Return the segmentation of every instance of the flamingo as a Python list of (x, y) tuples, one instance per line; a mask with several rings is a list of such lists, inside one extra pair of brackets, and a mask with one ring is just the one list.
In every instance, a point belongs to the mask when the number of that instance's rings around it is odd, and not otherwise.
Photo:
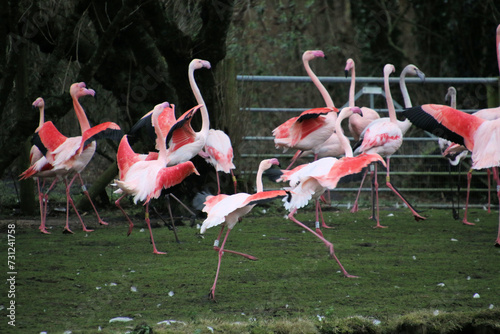
[(129, 223), (129, 229), (127, 235), (130, 235), (133, 227), (133, 223), (120, 205), (120, 201), (127, 195), (134, 195), (133, 199), (135, 204), (139, 201), (144, 201), (145, 209), (145, 220), (149, 230), (154, 254), (167, 254), (164, 252), (159, 252), (156, 247), (153, 236), (149, 216), (149, 203), (152, 198), (157, 198), (160, 196), (162, 189), (166, 189), (182, 182), (185, 178), (193, 173), (199, 174), (191, 161), (187, 161), (171, 167), (166, 167), (168, 159), (166, 145), (158, 120), (160, 113), (167, 108), (167, 102), (156, 105), (153, 111), (152, 118), (156, 134), (158, 137), (159, 153), (157, 159), (148, 160), (133, 151), (128, 142), (127, 135), (123, 136), (118, 147), (117, 158), (117, 162), (119, 170), (119, 180), (115, 180), (114, 184), (119, 187), (114, 193), (124, 194), (115, 201), (115, 205), (120, 209), (127, 219)]
[[(348, 124), (349, 130), (355, 141), (358, 141), (362, 132), (366, 127), (370, 123), (374, 120), (380, 118), (379, 114), (374, 110), (370, 108), (365, 107), (361, 107), (362, 112), (362, 116), (357, 113), (353, 113), (349, 118), (349, 122)], [(348, 106), (353, 107), (355, 106), (355, 82), (356, 78), (355, 69), (355, 63), (353, 58), (347, 59), (345, 69), (344, 69), (346, 77), (351, 70), (351, 80), (349, 94)]]
[[(309, 61), (318, 57), (325, 57), (323, 51), (319, 50), (308, 50), (303, 53), (302, 60), (307, 73), (320, 92), (327, 107), (310, 109), (303, 112), (298, 116), (290, 119), (274, 129), (272, 133), (274, 137), (275, 147), (278, 149), (283, 148), (283, 153), (292, 148), (301, 151), (313, 150), (315, 154), (314, 150), (327, 140), (333, 132), (338, 110), (335, 106), (328, 92), (315, 74), (310, 68)], [(290, 164), (287, 168), (288, 170), (302, 153), (297, 152), (292, 159)]]
[[(81, 223), (85, 232), (92, 232), (85, 225), (75, 206), (70, 194), (70, 188), (77, 176), (80, 181), (84, 193), (89, 200), (101, 225), (108, 225), (100, 217), (95, 206), (92, 201), (80, 174), (90, 161), (96, 149), (96, 139), (109, 137), (114, 139), (122, 133), (120, 127), (115, 123), (111, 122), (107, 122), (91, 127), (84, 111), (78, 100), (80, 97), (88, 95), (95, 96), (95, 91), (91, 89), (87, 89), (84, 82), (71, 84), (70, 92), (73, 102), (73, 106), (79, 122), (82, 135), (74, 137), (66, 137), (60, 133), (51, 121), (45, 123), (34, 136), (34, 142), (45, 156), (48, 163), (52, 165), (55, 173), (65, 181), (67, 202), (66, 209), (66, 224), (63, 232), (73, 233), (69, 227), (69, 205), (71, 204)], [(42, 158), (26, 172), (25, 177), (29, 177), (33, 175), (37, 172), (37, 167), (44, 162)], [(67, 177), (74, 175), (69, 182)]]
[[(316, 224), (316, 232), (295, 218), (296, 211), (305, 206), (311, 198), (316, 200), (316, 208), (318, 209), (320, 196), (327, 190), (331, 190), (335, 188), (338, 182), (342, 177), (358, 173), (365, 167), (371, 163), (378, 161), (385, 165), (383, 158), (377, 154), (364, 154), (354, 157), (349, 141), (344, 135), (341, 127), (341, 123), (344, 118), (349, 117), (351, 113), (355, 112), (362, 113), (359, 107), (348, 107), (341, 110), (336, 123), (336, 132), (345, 151), (345, 157), (338, 159), (331, 157), (322, 158), (308, 164), (301, 165), (296, 167), (292, 170), (283, 170), (281, 177), (276, 181), (289, 181), (290, 187), (284, 189), (290, 191), (293, 195), (289, 201), (285, 202), (285, 208), (290, 211), (288, 218), (317, 237), (328, 247), (330, 255), (338, 264), (345, 277), (356, 277), (348, 273), (335, 255), (333, 244), (325, 239), (318, 227), (318, 222)], [(318, 210), (315, 217), (318, 221)]]
[[(224, 247), (230, 232), (241, 218), (252, 210), (254, 206), (260, 203), (284, 197), (290, 198), (290, 194), (283, 190), (263, 191), (262, 175), (264, 171), (280, 163), (274, 158), (261, 161), (257, 172), (256, 181), (257, 191), (255, 194), (239, 193), (232, 195), (227, 195), (223, 194), (215, 196), (208, 196), (205, 202), (204, 212), (207, 212), (207, 217), (203, 223), (200, 230), (202, 234), (209, 228), (223, 224), (222, 228), (217, 239), (214, 244), (214, 248), (218, 253), (218, 264), (215, 279), (212, 287), (209, 293), (209, 298), (215, 300), (215, 290), (221, 264), (222, 256), (225, 252), (233, 253), (247, 257), (253, 260), (257, 258), (242, 253), (226, 250)], [(227, 227), (227, 231), (221, 246), (218, 247), (220, 237), (223, 231), (224, 227)]]
[[(39, 228), (40, 231), (45, 234), (51, 234), (47, 230), (45, 225), (46, 221), (46, 211), (48, 199), (48, 192), (50, 191), (57, 181), (57, 174), (52, 165), (47, 160), (37, 146), (33, 145), (30, 151), (30, 167), (22, 173), (20, 175), (20, 180), (26, 179), (30, 173), (31, 169), (34, 169), (34, 174), (30, 174), (36, 180), (38, 193), (40, 211), (41, 221)], [(38, 108), (39, 112), (39, 124), (34, 133), (38, 133), (41, 128), (44, 124), (44, 111), (45, 103), (43, 98), (39, 97), (32, 103), (33, 108)], [(42, 191), (46, 178), (54, 178), (53, 182), (49, 187), (46, 193)], [(42, 186), (40, 186), (40, 178), (44, 179), (43, 180)]]
[[(425, 74), (416, 66), (412, 64), (408, 64), (403, 70), (400, 75), (399, 82), (400, 88), (403, 96), (405, 107), (407, 108), (411, 107), (411, 100), (406, 85), (406, 74), (417, 76), (423, 81), (425, 80)], [(354, 114), (349, 118), (350, 124), (349, 128), (355, 140), (359, 140), (361, 134), (364, 130), (371, 122), (368, 123), (363, 121), (365, 113), (372, 116), (371, 117), (373, 121), (377, 119), (375, 116), (376, 112), (371, 109), (367, 108), (362, 110), (363, 112), (363, 116), (362, 120), (357, 114)], [(360, 189), (358, 189), (357, 196), (351, 211), (353, 213), (358, 211), (358, 202), (362, 187), (368, 171), (366, 170), (361, 181)], [(399, 123), (403, 136), (412, 124), (407, 120), (403, 121)], [(354, 105), (354, 90), (352, 87), (353, 80), (351, 80), (351, 88), (349, 102), (350, 104)], [(373, 179), (373, 172), (372, 177)]]
[[(500, 165), (500, 152), (498, 148), (500, 144), (500, 119), (494, 120), (485, 120), (444, 105), (429, 104), (404, 110), (404, 115), (416, 126), (437, 136), (451, 141), (460, 145), (464, 145), (468, 150), (472, 152), (472, 169), (493, 168), (494, 177), (497, 182), (497, 193), (500, 202), (500, 180), (497, 167)], [(495, 245), (500, 247), (500, 215), (499, 218), (499, 230)]]
[(232, 170), (236, 168), (233, 162), (233, 150), (229, 136), (224, 132), (220, 130), (210, 129), (207, 138), (205, 146), (203, 150), (198, 154), (202, 157), (215, 168), (218, 188), (218, 194), (220, 194), (220, 181), (218, 171), (231, 174), (234, 187), (234, 193), (237, 193), (237, 181)]
[[(363, 132), (361, 136), (362, 138), (356, 147), (355, 154), (364, 153), (377, 153), (386, 157), (387, 173), (386, 180), (386, 184), (409, 208), (417, 221), (425, 219), (425, 217), (419, 215), (411, 205), (399, 192), (392, 184), (390, 180), (390, 158), (399, 148), (402, 144), (403, 140), (403, 135), (408, 129), (411, 123), (405, 120), (404, 122), (397, 120), (395, 109), (390, 90), (389, 81), (389, 75), (395, 71), (393, 64), (386, 64), (384, 68), (384, 83), (386, 98), (389, 114), (389, 118), (381, 118), (372, 122)], [(375, 165), (373, 178), (376, 196), (377, 213), (375, 219), (377, 223), (376, 228), (384, 228), (385, 226), (380, 225), (378, 203), (378, 193), (377, 170), (377, 166)]]

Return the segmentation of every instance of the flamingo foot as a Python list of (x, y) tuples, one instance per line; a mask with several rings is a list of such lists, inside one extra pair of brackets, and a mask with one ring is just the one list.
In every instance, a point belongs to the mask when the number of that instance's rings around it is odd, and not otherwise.
[(208, 298), (215, 302), (218, 302), (215, 300), (215, 296), (214, 291), (215, 290), (211, 289), (208, 295)]
[(318, 228), (316, 228), (316, 233), (322, 237), (324, 237), (322, 231)]
[(465, 217), (462, 221), (463, 224), (465, 225), (474, 226), (475, 224), (476, 223), (472, 223), (468, 222), (466, 218)]
[[(224, 248), (223, 253), (231, 253), (242, 256), (248, 259), (253, 261), (257, 261), (258, 259), (258, 258), (248, 254), (243, 253), (230, 250), (225, 249)], [(216, 246), (214, 246), (213, 249), (218, 252), (220, 251), (220, 247)]]
[(129, 228), (127, 234), (128, 237), (131, 233), (133, 229), (133, 226), (135, 226), (131, 223), (130, 222)]
[(358, 212), (359, 208), (358, 209), (358, 205), (356, 202), (351, 209), (350, 211), (351, 213), (355, 213)]
[(498, 248), (500, 248), (500, 239), (497, 239), (494, 246)]
[(322, 223), (322, 227), (325, 228), (333, 228), (333, 227), (326, 225), (323, 221)]
[(92, 232), (95, 230), (91, 229), (88, 229), (88, 228), (84, 226), (83, 229), (84, 232)]
[(99, 223), (102, 225), (106, 225), (105, 226), (109, 225), (109, 224), (101, 219), (99, 219)]
[(373, 226), (373, 228), (388, 228), (388, 226), (379, 225), (381, 224), (379, 223), (378, 222), (376, 226)]
[(39, 229), (41, 233), (46, 234), (51, 234), (50, 232), (46, 230), (45, 226), (40, 226)]
[(414, 218), (417, 222), (421, 220), (426, 220), (426, 217), (424, 217), (416, 213), (414, 214)]
[(69, 227), (65, 227), (63, 231), (64, 234), (74, 234), (73, 230), (72, 232), (71, 229)]
[(348, 272), (344, 273), (344, 276), (347, 278), (359, 278), (359, 276), (357, 276), (349, 274), (347, 273)]
[(161, 252), (155, 249), (153, 252), (153, 254), (163, 255), (168, 253), (165, 252)]

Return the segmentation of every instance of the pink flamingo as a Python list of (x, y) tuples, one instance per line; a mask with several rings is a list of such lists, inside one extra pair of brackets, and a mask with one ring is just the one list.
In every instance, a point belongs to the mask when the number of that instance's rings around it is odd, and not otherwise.
[[(407, 74), (418, 76), (423, 82), (425, 79), (425, 74), (416, 66), (412, 64), (408, 64), (403, 70), (400, 75), (399, 82), (400, 88), (403, 96), (405, 107), (407, 108), (411, 107), (411, 101), (405, 81)], [(365, 113), (372, 116), (370, 116), (374, 122), (377, 118), (375, 116), (376, 112), (367, 108), (362, 110), (363, 112), (363, 118), (360, 119), (359, 115), (354, 114), (349, 118), (350, 130), (356, 140), (359, 140), (361, 134), (364, 130), (371, 122), (368, 123), (363, 121)], [(360, 187), (358, 190), (357, 196), (351, 212), (358, 212), (358, 202), (362, 187), (368, 171), (367, 169), (363, 176)], [(399, 123), (403, 136), (412, 124), (407, 120), (403, 121)], [(349, 103), (354, 105), (354, 90), (351, 84), (351, 89)], [(372, 177), (373, 179), (373, 172)]]
[[(412, 124), (406, 120), (404, 122), (397, 120), (395, 109), (390, 90), (389, 81), (389, 75), (395, 71), (393, 64), (387, 64), (384, 68), (384, 83), (386, 98), (389, 114), (389, 118), (381, 118), (372, 122), (364, 131), (361, 136), (362, 140), (355, 150), (355, 154), (364, 153), (377, 153), (386, 157), (387, 171), (386, 184), (409, 208), (417, 221), (425, 219), (425, 217), (419, 215), (411, 205), (399, 192), (392, 184), (390, 180), (390, 158), (399, 148), (402, 144), (403, 140), (403, 135)], [(379, 220), (378, 197), (377, 166), (375, 165), (373, 178), (376, 196), (376, 201), (377, 213), (375, 219), (378, 224), (374, 227), (381, 228), (386, 227), (381, 225)]]
[[(105, 137), (114, 138), (121, 133), (120, 127), (116, 124), (112, 122), (107, 122), (91, 127), (83, 109), (78, 100), (80, 97), (88, 95), (95, 96), (95, 91), (91, 89), (87, 89), (85, 83), (81, 82), (72, 84), (70, 88), (70, 94), (72, 98), (75, 111), (79, 122), (82, 135), (74, 137), (66, 137), (59, 132), (51, 121), (44, 123), (34, 137), (34, 141), (44, 155), (48, 163), (52, 165), (55, 173), (60, 177), (64, 177), (66, 188), (66, 195), (67, 199), (65, 232), (72, 233), (69, 227), (69, 205), (71, 204), (81, 223), (84, 231), (89, 232), (94, 231), (87, 228), (84, 223), (75, 206), (70, 194), (70, 188), (75, 179), (79, 178), (84, 193), (89, 200), (101, 225), (108, 225), (100, 217), (91, 199), (80, 174), (90, 161), (96, 149), (96, 139), (105, 138)], [(29, 177), (35, 174), (38, 163), (30, 167), (25, 176)], [(73, 175), (72, 180), (68, 182), (68, 176)]]
[(236, 168), (233, 162), (233, 150), (229, 136), (221, 130), (210, 129), (207, 138), (205, 146), (203, 150), (198, 154), (202, 157), (215, 168), (218, 188), (218, 194), (220, 194), (220, 181), (218, 171), (231, 174), (234, 187), (234, 193), (237, 193), (237, 181), (232, 170)]
[(342, 109), (336, 122), (336, 132), (345, 150), (345, 157), (338, 159), (331, 157), (319, 159), (311, 163), (298, 166), (290, 171), (284, 170), (282, 175), (277, 181), (288, 181), (291, 187), (284, 189), (290, 191), (292, 195), (291, 199), (285, 203), (285, 208), (290, 211), (288, 218), (304, 228), (320, 239), (328, 248), (331, 256), (339, 265), (345, 277), (356, 277), (348, 273), (335, 255), (333, 244), (326, 240), (319, 229), (318, 218), (318, 209), (316, 212), (316, 232), (302, 223), (295, 218), (296, 211), (306, 205), (310, 199), (315, 199), (316, 203), (316, 210), (319, 206), (319, 198), (327, 189), (334, 190), (339, 180), (345, 176), (358, 173), (365, 167), (374, 162), (378, 161), (385, 165), (383, 158), (377, 154), (362, 154), (353, 158), (353, 153), (348, 140), (343, 133), (341, 123), (344, 118), (349, 117), (352, 112), (362, 113), (359, 107), (349, 107)]
[(145, 220), (149, 230), (154, 254), (167, 254), (157, 250), (152, 233), (149, 216), (149, 203), (152, 198), (157, 198), (160, 196), (162, 189), (166, 189), (180, 183), (188, 176), (193, 173), (199, 175), (191, 160), (171, 167), (166, 167), (168, 159), (165, 139), (159, 126), (158, 120), (160, 113), (166, 109), (167, 102), (156, 105), (153, 111), (152, 116), (155, 132), (158, 137), (159, 153), (157, 159), (145, 160), (144, 157), (134, 152), (130, 146), (126, 135), (121, 138), (117, 154), (117, 162), (119, 170), (119, 176), (120, 180), (115, 180), (115, 184), (120, 188), (114, 192), (124, 194), (114, 203), (128, 219), (129, 225), (128, 236), (133, 228), (133, 223), (123, 209), (120, 204), (121, 199), (127, 195), (134, 195), (134, 203), (140, 201), (144, 201), (145, 209)]
[[(57, 174), (52, 165), (47, 160), (37, 146), (33, 145), (30, 151), (30, 167), (20, 175), (20, 181), (28, 178), (28, 173), (36, 180), (38, 193), (41, 221), (39, 228), (40, 231), (45, 234), (51, 234), (47, 230), (45, 225), (46, 221), (46, 211), (48, 199), (48, 193), (43, 192), (43, 187), (47, 178), (54, 178), (53, 184), (49, 187), (49, 191), (57, 181)], [(45, 106), (43, 98), (39, 97), (33, 102), (32, 106), (39, 109), (39, 125), (34, 132), (38, 133), (41, 128), (44, 124), (44, 106)], [(40, 187), (40, 178), (44, 179), (42, 184)]]
[[(380, 118), (379, 114), (374, 110), (370, 108), (365, 107), (361, 107), (362, 116), (357, 113), (353, 113), (349, 118), (349, 130), (355, 141), (358, 141), (362, 132), (372, 121)], [(354, 59), (350, 58), (346, 60), (345, 72), (346, 78), (350, 70), (351, 72), (351, 81), (350, 85), (348, 105), (351, 107), (355, 107), (355, 83), (356, 77), (355, 68), (355, 64)]]
[[(488, 121), (444, 105), (428, 104), (405, 110), (404, 115), (415, 125), (420, 128), (460, 145), (464, 145), (468, 150), (472, 152), (472, 169), (493, 168), (494, 177), (497, 182), (497, 193), (500, 202), (500, 180), (497, 167), (500, 165), (500, 152), (498, 148), (500, 144), (500, 119)], [(500, 246), (500, 216), (499, 218), (499, 233), (497, 237), (495, 245)]]
[[(208, 213), (207, 217), (203, 223), (200, 231), (203, 235), (207, 229), (218, 225), (223, 224), (222, 228), (217, 239), (214, 244), (214, 248), (218, 253), (218, 264), (214, 282), (209, 294), (209, 298), (215, 299), (215, 290), (221, 264), (222, 256), (226, 252), (241, 255), (253, 260), (257, 258), (245, 254), (224, 249), (229, 234), (236, 224), (241, 218), (252, 210), (254, 206), (259, 203), (285, 197), (289, 198), (289, 193), (283, 190), (267, 191), (263, 191), (262, 175), (264, 171), (279, 163), (276, 158), (261, 161), (257, 174), (256, 179), (257, 192), (253, 195), (246, 193), (239, 193), (232, 195), (228, 195), (208, 196), (203, 211)], [(220, 237), (223, 231), (224, 227), (227, 227), (227, 231), (221, 246), (218, 247)]]
[[(310, 50), (303, 53), (302, 60), (307, 73), (320, 92), (326, 104), (326, 107), (307, 110), (301, 113), (299, 116), (291, 118), (273, 130), (274, 141), (277, 149), (283, 148), (283, 153), (292, 148), (301, 151), (313, 150), (317, 149), (320, 145), (328, 139), (333, 132), (338, 110), (335, 106), (328, 92), (315, 74), (310, 68), (309, 61), (318, 57), (325, 57), (323, 52), (319, 50)], [(293, 165), (301, 153), (297, 152), (292, 159), (291, 164), (286, 168), (288, 169)]]

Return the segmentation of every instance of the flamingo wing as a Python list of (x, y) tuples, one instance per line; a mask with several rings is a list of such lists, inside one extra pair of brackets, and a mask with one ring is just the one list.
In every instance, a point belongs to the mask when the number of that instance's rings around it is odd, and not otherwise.
[(265, 191), (259, 192), (248, 197), (244, 203), (243, 202), (242, 206), (251, 205), (255, 205), (264, 203), (280, 198), (286, 198), (286, 201), (290, 202), (292, 195), (290, 191), (282, 190), (274, 190), (272, 191)]
[(406, 109), (403, 113), (414, 125), (439, 137), (449, 140), (454, 143), (461, 145), (465, 145), (468, 149), (472, 151), (474, 146), (474, 134), (479, 126), (485, 121), (475, 116), (468, 114), (445, 105), (429, 104)]
[(113, 122), (106, 122), (95, 126), (85, 131), (82, 136), (82, 141), (83, 145), (81, 145), (77, 153), (79, 154), (85, 147), (95, 140), (103, 139), (107, 138), (108, 139), (117, 140), (123, 136), (123, 132), (117, 124)]
[(174, 166), (162, 168), (158, 173), (156, 179), (156, 186), (154, 192), (148, 196), (148, 200), (151, 198), (158, 198), (160, 194), (162, 189), (167, 189), (176, 185), (182, 182), (185, 178), (194, 173), (194, 174), (199, 175), (199, 174), (191, 160)]
[(38, 132), (34, 134), (32, 139), (32, 143), (38, 147), (41, 152), (45, 155), (47, 154), (47, 151), (54, 151), (66, 141), (67, 137), (61, 134), (57, 129), (54, 124), (50, 121), (45, 122)]
[(235, 169), (235, 165), (233, 163), (233, 150), (229, 136), (222, 131), (218, 130), (210, 129), (205, 145), (204, 149), (206, 154), (204, 158), (207, 162), (211, 164), (215, 167), (217, 171), (222, 171), (226, 173), (229, 173), (231, 169)]
[(204, 208), (201, 210), (204, 212), (210, 212), (213, 207), (219, 202), (223, 199), (229, 196), (230, 195), (224, 194), (219, 194), (219, 195), (212, 196), (214, 195), (207, 196), (205, 201), (204, 204)]
[(167, 149), (174, 151), (187, 144), (194, 142), (196, 137), (196, 133), (194, 131), (191, 126), (191, 122), (192, 118), (197, 110), (202, 106), (199, 105), (185, 112), (170, 129), (166, 137)]
[(245, 207), (243, 204), (251, 195), (247, 193), (236, 193), (238, 194), (231, 195), (221, 199), (209, 210), (207, 210), (208, 214), (200, 229), (200, 233), (204, 233), (207, 229), (221, 224), (225, 222), (229, 224), (234, 223), (244, 214), (251, 210), (251, 207), (247, 207), (247, 212), (241, 212), (240, 208)]
[(139, 155), (133, 151), (128, 141), (127, 135), (124, 135), (121, 140), (117, 152), (117, 165), (119, 169), (119, 180), (123, 180), (131, 166), (138, 162), (142, 160)]

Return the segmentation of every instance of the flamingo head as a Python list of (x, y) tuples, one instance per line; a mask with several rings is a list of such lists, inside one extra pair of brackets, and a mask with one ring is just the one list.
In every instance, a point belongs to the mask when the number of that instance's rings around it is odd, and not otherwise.
[(279, 159), (273, 158), (270, 159), (262, 160), (260, 164), (260, 168), (261, 166), (262, 170), (266, 170), (270, 168), (274, 165), (278, 165), (279, 166), (280, 164), (278, 160)]
[(455, 88), (456, 87), (450, 86), (445, 96), (445, 100), (446, 102), (449, 101), (451, 102), (456, 96), (457, 94), (457, 92)]
[(155, 113), (159, 115), (163, 110), (170, 107), (170, 104), (167, 102), (162, 102), (164, 103), (157, 104), (153, 109), (153, 114), (155, 114)]
[(79, 98), (88, 95), (95, 96), (95, 91), (92, 89), (88, 89), (86, 88), (86, 84), (83, 82), (78, 82), (80, 83), (75, 83), (71, 85), (70, 90), (70, 94), (72, 97)]
[(362, 118), (363, 114), (361, 108), (360, 108), (356, 106), (351, 106), (353, 107), (346, 107), (341, 110), (338, 116), (338, 122), (340, 119), (340, 121), (351, 116), (351, 115), (356, 114), (360, 115)]
[(315, 58), (321, 57), (326, 59), (326, 57), (323, 51), (319, 50), (309, 50), (304, 52), (302, 57), (303, 61), (309, 61)]
[(42, 97), (38, 97), (32, 104), (33, 108), (43, 108), (44, 106), (44, 101)]
[(395, 68), (394, 65), (390, 64), (386, 64), (384, 67), (384, 76), (389, 76), (390, 74), (395, 72)]
[(345, 74), (346, 78), (348, 76), (348, 72), (355, 67), (355, 64), (353, 59), (352, 58), (348, 58), (350, 59), (347, 59), (345, 68), (344, 72), (345, 70)]
[(416, 66), (412, 64), (408, 64), (406, 68), (408, 68), (408, 73), (415, 76), (418, 76), (421, 80), (423, 83), (425, 80), (425, 74)]
[(210, 69), (211, 67), (211, 65), (209, 61), (198, 59), (193, 59), (190, 64), (190, 69), (191, 67), (194, 71), (195, 70), (203, 68)]

